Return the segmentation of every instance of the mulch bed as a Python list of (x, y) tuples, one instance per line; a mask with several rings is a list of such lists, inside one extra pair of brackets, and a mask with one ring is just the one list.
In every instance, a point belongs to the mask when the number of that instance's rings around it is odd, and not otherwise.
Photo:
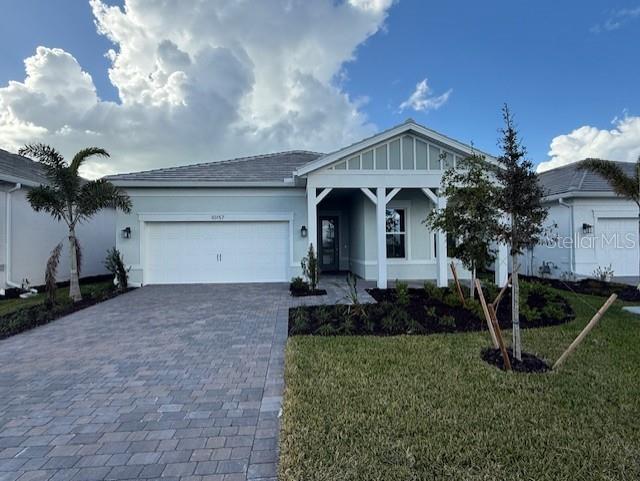
[(302, 297), (319, 296), (326, 295), (327, 291), (323, 289), (317, 289), (313, 291), (309, 290), (290, 290), (290, 293), (292, 297)]
[(571, 291), (581, 294), (593, 295), (607, 297), (614, 293), (618, 294), (618, 299), (629, 302), (640, 302), (640, 292), (636, 286), (611, 282), (607, 282), (594, 279), (583, 279), (579, 281), (564, 281), (559, 279), (543, 278), (531, 276), (519, 275), (521, 279), (538, 282), (560, 290)]
[[(99, 303), (113, 298), (123, 293), (123, 292), (114, 289), (101, 293), (94, 297), (86, 296), (80, 301), (75, 303), (67, 302), (61, 304), (57, 304), (48, 310), (44, 304), (40, 304), (23, 308), (11, 313), (0, 317), (0, 340), (20, 333), (38, 326), (46, 324), (59, 318), (73, 313)], [(129, 288), (126, 292), (134, 289)]]
[[(510, 348), (507, 350), (513, 371), (524, 373), (544, 373), (550, 371), (551, 367), (543, 360), (539, 358), (534, 354), (522, 352), (522, 360), (520, 361), (514, 358), (512, 351)], [(503, 370), (504, 370), (504, 361), (500, 349), (488, 348), (481, 351), (481, 358), (486, 362)]]

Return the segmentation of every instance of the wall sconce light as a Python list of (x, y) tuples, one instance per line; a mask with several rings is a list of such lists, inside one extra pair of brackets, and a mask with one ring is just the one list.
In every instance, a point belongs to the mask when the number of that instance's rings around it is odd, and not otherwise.
[(306, 238), (308, 233), (307, 227), (304, 225), (302, 225), (300, 231), (301, 237)]
[(587, 223), (583, 223), (582, 230), (584, 235), (585, 234), (592, 234), (593, 232), (593, 225), (591, 225)]
[(121, 230), (122, 238), (127, 239), (129, 239), (131, 236), (131, 228), (129, 227), (125, 227), (125, 228)]

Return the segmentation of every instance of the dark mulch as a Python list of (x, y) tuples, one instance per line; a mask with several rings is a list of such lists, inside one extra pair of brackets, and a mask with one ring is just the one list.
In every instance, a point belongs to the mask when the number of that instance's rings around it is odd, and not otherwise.
[(319, 296), (326, 295), (327, 291), (323, 289), (309, 290), (296, 290), (290, 289), (290, 293), (292, 297), (300, 297)]
[(636, 286), (612, 282), (607, 282), (594, 279), (585, 279), (578, 281), (565, 281), (556, 279), (519, 275), (523, 279), (538, 282), (557, 289), (576, 292), (575, 293), (607, 297), (616, 292), (620, 300), (631, 302), (640, 302), (640, 292)]
[(22, 308), (14, 312), (0, 317), (0, 340), (20, 333), (38, 326), (46, 324), (59, 318), (115, 297), (123, 293), (115, 289), (108, 290), (93, 294), (85, 294), (81, 301), (74, 303), (68, 301), (57, 304), (50, 308), (47, 308), (44, 303)]
[[(508, 348), (508, 354), (513, 371), (525, 373), (542, 373), (550, 371), (551, 367), (543, 360), (539, 358), (534, 354), (522, 352), (522, 360), (520, 361), (514, 358), (512, 350)], [(481, 356), (484, 361), (503, 370), (504, 370), (504, 361), (500, 349), (490, 348), (486, 348), (481, 352)]]
[[(369, 293), (378, 303), (353, 306), (337, 305), (296, 307), (289, 310), (289, 335), (313, 334), (318, 335), (387, 335), (447, 333), (487, 330), (486, 322), (479, 301), (467, 302), (466, 308), (461, 305), (456, 293), (447, 288), (439, 289), (434, 287), (429, 290), (421, 289), (407, 289), (403, 299), (398, 299), (398, 292), (394, 289), (368, 289)], [(556, 292), (546, 286), (536, 285), (527, 286), (523, 282), (521, 309), (521, 327), (526, 328), (550, 326), (564, 323), (573, 319), (575, 314), (569, 303)], [(498, 309), (499, 324), (504, 328), (511, 328), (510, 298), (506, 295)], [(488, 288), (487, 294), (495, 295)]]

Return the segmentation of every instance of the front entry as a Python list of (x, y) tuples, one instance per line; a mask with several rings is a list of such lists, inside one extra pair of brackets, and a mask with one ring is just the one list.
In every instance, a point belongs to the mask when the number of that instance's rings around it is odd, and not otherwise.
[(320, 249), (318, 254), (319, 258), (319, 267), (322, 272), (339, 271), (339, 218), (335, 216), (321, 216), (319, 219), (319, 243)]

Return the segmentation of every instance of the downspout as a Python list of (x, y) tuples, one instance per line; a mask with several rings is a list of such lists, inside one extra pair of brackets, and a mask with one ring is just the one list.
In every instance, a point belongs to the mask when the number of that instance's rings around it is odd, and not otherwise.
[(571, 244), (570, 263), (571, 273), (576, 276), (576, 271), (575, 252), (576, 248), (575, 243), (575, 231), (574, 229), (575, 225), (574, 212), (574, 208), (573, 204), (566, 203), (563, 198), (558, 198), (559, 205), (560, 205), (570, 209), (570, 220)]

